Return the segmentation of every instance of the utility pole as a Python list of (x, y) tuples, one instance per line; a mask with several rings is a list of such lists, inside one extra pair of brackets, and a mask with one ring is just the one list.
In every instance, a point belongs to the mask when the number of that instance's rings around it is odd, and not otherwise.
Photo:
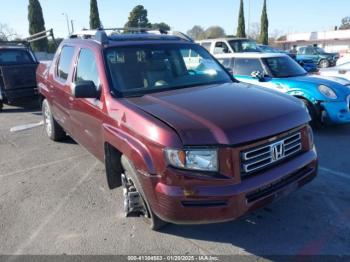
[(250, 24), (251, 10), (251, 0), (249, 0), (248, 5), (248, 32), (247, 36), (250, 37)]
[(70, 35), (71, 34), (69, 22), (68, 14), (66, 13), (62, 13), (63, 16), (65, 16), (67, 25), (68, 35)]
[(72, 34), (73, 34), (75, 30), (74, 29), (74, 20), (71, 20), (71, 26)]

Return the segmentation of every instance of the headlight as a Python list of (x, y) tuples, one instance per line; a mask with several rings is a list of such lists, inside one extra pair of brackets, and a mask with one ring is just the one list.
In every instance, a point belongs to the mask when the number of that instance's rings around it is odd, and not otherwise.
[(335, 92), (329, 87), (324, 85), (320, 85), (318, 88), (319, 91), (325, 96), (331, 99), (337, 99), (337, 96)]
[(308, 135), (309, 147), (311, 150), (314, 146), (314, 140), (313, 131), (310, 125), (308, 125), (307, 127)]
[(185, 169), (197, 170), (202, 171), (218, 171), (218, 157), (216, 149), (199, 149), (187, 150), (165, 149), (165, 156), (169, 164), (174, 167)]

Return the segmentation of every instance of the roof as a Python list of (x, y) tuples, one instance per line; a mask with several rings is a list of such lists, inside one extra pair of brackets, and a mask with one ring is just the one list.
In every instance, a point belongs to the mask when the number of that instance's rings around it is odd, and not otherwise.
[(287, 57), (289, 56), (283, 53), (272, 53), (254, 52), (244, 52), (242, 53), (231, 53), (230, 52), (229, 57), (238, 58), (264, 58), (281, 57)]
[(220, 41), (224, 41), (239, 40), (250, 40), (252, 39), (244, 38), (239, 38), (232, 37), (228, 38), (220, 38), (210, 39), (206, 39), (195, 41), (200, 43), (203, 42), (207, 42)]
[[(112, 44), (116, 42), (124, 42), (155, 41), (179, 41), (194, 42), (191, 38), (184, 34), (180, 32), (174, 31), (154, 30), (145, 28), (112, 28), (110, 29), (84, 30), (80, 32), (75, 33), (70, 36), (70, 39), (84, 39), (82, 40), (90, 39), (99, 44), (108, 45)], [(108, 30), (112, 33), (107, 34)]]
[(29, 43), (25, 41), (0, 41), (0, 48), (5, 49), (5, 48), (7, 49), (11, 48), (24, 49), (29, 47)]

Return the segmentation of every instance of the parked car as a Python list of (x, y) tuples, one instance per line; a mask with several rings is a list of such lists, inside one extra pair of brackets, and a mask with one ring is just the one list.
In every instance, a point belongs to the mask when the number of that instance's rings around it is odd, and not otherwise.
[(307, 72), (311, 73), (316, 72), (318, 71), (318, 67), (317, 64), (314, 63), (313, 60), (300, 58), (300, 56), (298, 60), (296, 54), (290, 52), (275, 48), (272, 47), (267, 45), (258, 44), (258, 48), (263, 52), (268, 53), (282, 53), (286, 54), (298, 62)]
[(229, 55), (234, 53), (249, 52), (260, 52), (260, 50), (257, 45), (256, 41), (250, 39), (244, 38), (220, 38), (216, 39), (209, 39), (197, 41), (195, 42), (202, 46), (206, 49), (212, 54), (214, 55), (221, 54), (219, 55), (225, 54)]
[[(137, 33), (136, 29), (125, 29), (135, 33), (117, 34), (108, 34), (104, 31), (86, 31), (72, 36), (61, 44), (51, 65), (41, 64), (36, 73), (42, 98), (43, 112), (46, 133), (54, 142), (64, 139), (67, 133), (105, 164), (107, 181), (110, 188), (123, 186), (124, 210), (126, 215), (141, 215), (148, 219), (153, 229), (157, 229), (166, 222), (185, 224), (211, 223), (232, 220), (287, 194), (313, 179), (317, 172), (317, 156), (313, 142), (312, 131), (308, 123), (310, 118), (302, 103), (293, 97), (238, 82), (202, 47), (184, 38), (168, 34)], [(194, 67), (193, 63), (187, 64), (185, 56), (200, 57), (198, 66)]]
[(319, 72), (320, 75), (324, 76), (328, 76), (344, 78), (348, 80), (350, 80), (350, 62), (343, 64), (335, 67), (322, 69)]
[(3, 103), (13, 103), (25, 98), (33, 97), (37, 94), (35, 73), (39, 62), (36, 59), (27, 42), (11, 41), (12, 42), (7, 41), (5, 42), (0, 42), (0, 112), (3, 107)]
[(301, 66), (288, 56), (284, 54), (253, 53), (235, 54), (233, 59), (218, 59), (225, 67), (230, 66), (235, 78), (240, 81), (254, 84), (294, 96), (300, 99), (304, 102), (310, 114), (313, 123), (317, 126), (328, 123), (340, 124), (343, 123), (350, 123), (350, 89), (340, 83), (326, 79), (317, 77), (310, 77), (307, 73)]
[(336, 64), (338, 57), (339, 59), (339, 54), (337, 53), (329, 53), (325, 52), (322, 48), (315, 46), (310, 45), (310, 46), (299, 47), (298, 49), (297, 56), (296, 55), (297, 60), (311, 60), (321, 68), (325, 68), (333, 66)]

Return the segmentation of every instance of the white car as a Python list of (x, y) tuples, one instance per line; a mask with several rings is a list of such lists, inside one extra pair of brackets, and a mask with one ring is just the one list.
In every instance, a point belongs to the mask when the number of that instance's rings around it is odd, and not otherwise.
[(195, 42), (207, 49), (210, 53), (216, 57), (217, 55), (228, 57), (235, 53), (256, 52), (260, 52), (260, 50), (257, 45), (255, 41), (250, 39), (244, 38), (220, 38), (216, 39), (209, 39), (197, 41)]
[(338, 77), (350, 80), (350, 62), (347, 62), (347, 63), (334, 67), (322, 69), (318, 72), (321, 76)]

